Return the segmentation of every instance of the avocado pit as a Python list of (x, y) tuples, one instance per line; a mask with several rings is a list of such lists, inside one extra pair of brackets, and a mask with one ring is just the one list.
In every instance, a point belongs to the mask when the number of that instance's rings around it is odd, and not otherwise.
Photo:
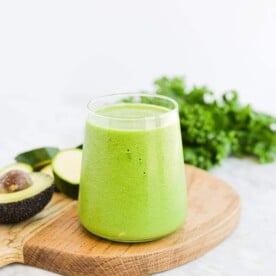
[(9, 193), (20, 191), (26, 189), (32, 185), (33, 183), (28, 173), (18, 170), (11, 170), (3, 175), (0, 180), (0, 186), (3, 193), (3, 190)]

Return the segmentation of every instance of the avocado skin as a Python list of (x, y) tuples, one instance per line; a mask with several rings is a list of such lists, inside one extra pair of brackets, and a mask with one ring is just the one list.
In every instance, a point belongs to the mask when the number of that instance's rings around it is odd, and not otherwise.
[(55, 172), (53, 172), (55, 181), (56, 189), (59, 193), (60, 192), (73, 199), (76, 200), (78, 199), (79, 188), (79, 184), (75, 184), (65, 183), (61, 178), (57, 176)]
[(20, 222), (32, 217), (41, 211), (47, 204), (51, 199), (53, 195), (54, 191), (54, 184), (43, 191), (33, 197), (27, 198), (17, 202), (5, 203), (0, 204), (0, 224), (11, 224)]

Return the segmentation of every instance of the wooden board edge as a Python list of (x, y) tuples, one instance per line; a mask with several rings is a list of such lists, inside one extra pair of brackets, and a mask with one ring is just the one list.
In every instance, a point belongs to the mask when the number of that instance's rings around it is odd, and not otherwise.
[[(240, 219), (240, 204), (237, 204), (236, 208), (228, 218), (212, 228), (206, 229), (205, 233), (196, 239), (181, 245), (149, 255), (128, 256), (123, 254), (121, 256), (112, 258), (96, 257), (89, 257), (80, 254), (76, 255), (65, 252), (57, 255), (58, 260), (53, 264), (44, 264), (48, 254), (51, 254), (51, 250), (42, 248), (28, 248), (25, 253), (25, 264), (49, 270), (53, 272), (65, 275), (97, 275), (101, 276), (108, 275), (123, 275), (128, 274), (133, 276), (138, 275), (147, 275), (168, 270), (184, 264), (197, 258), (205, 254), (213, 248), (217, 246), (231, 235), (238, 224)], [(52, 251), (53, 256), (57, 254), (54, 249)], [(66, 261), (66, 265), (64, 265), (64, 259)], [(59, 265), (60, 261), (63, 265)]]

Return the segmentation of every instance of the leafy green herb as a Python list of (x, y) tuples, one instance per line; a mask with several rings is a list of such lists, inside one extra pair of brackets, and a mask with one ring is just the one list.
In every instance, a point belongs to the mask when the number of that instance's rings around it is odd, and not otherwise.
[(209, 169), (214, 166), (220, 164), (223, 159), (230, 155), (241, 157), (249, 155), (254, 156), (261, 163), (265, 163), (274, 161), (276, 153), (276, 118), (269, 115), (254, 111), (250, 105), (241, 105), (237, 91), (231, 91), (224, 94), (218, 99), (214, 98), (214, 93), (206, 87), (194, 87), (190, 90), (187, 89), (184, 79), (178, 77), (170, 79), (166, 77), (163, 77), (155, 81), (157, 88), (156, 93), (173, 98), (178, 102), (184, 151), (185, 162), (205, 169)]

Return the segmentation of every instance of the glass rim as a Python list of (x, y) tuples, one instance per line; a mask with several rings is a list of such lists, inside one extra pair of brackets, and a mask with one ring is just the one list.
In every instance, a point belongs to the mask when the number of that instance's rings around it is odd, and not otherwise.
[[(104, 95), (96, 98), (89, 101), (87, 105), (86, 105), (88, 110), (93, 116), (104, 119), (108, 119), (112, 118), (113, 120), (124, 121), (129, 121), (150, 120), (156, 120), (156, 118), (160, 118), (161, 119), (165, 117), (169, 116), (173, 113), (178, 112), (178, 103), (172, 98), (166, 96), (141, 92), (128, 92), (124, 93), (116, 93)], [(148, 116), (136, 118), (117, 117), (113, 117), (96, 113), (96, 111), (101, 107), (97, 107), (96, 104), (99, 103), (104, 100), (109, 98), (113, 98), (114, 97), (127, 97), (140, 97), (157, 98), (162, 99), (167, 101), (173, 105), (172, 109), (167, 108), (168, 110), (169, 111), (155, 116)], [(166, 108), (165, 106), (159, 105), (153, 103), (152, 105), (158, 106)], [(113, 104), (109, 104), (105, 106), (110, 106)]]

